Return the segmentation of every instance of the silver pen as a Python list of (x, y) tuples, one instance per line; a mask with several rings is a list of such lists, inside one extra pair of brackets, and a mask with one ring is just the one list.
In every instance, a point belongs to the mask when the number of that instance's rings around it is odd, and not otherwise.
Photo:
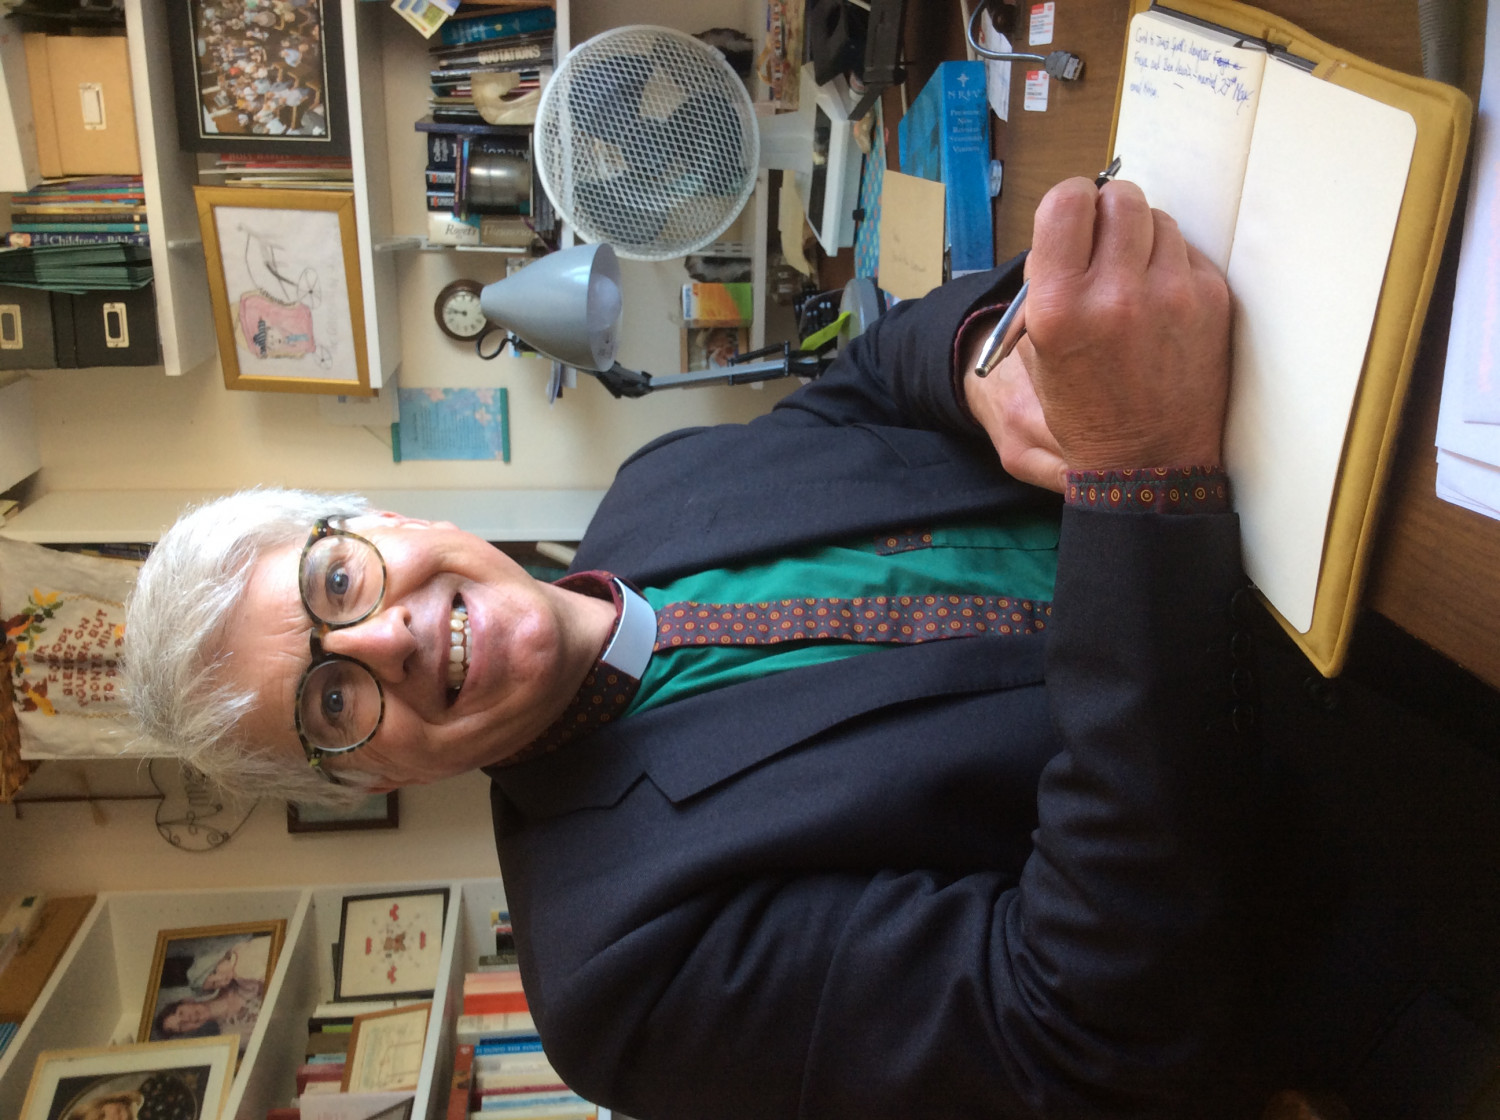
[[(1029, 290), (1029, 279), (1024, 282), (995, 326), (985, 339), (975, 363), (975, 375), (985, 378), (1013, 349), (1025, 332), (1024, 306)], [(1095, 179), (1095, 187), (1101, 187), (1117, 175), (1121, 166), (1121, 158), (1117, 155), (1111, 162)]]

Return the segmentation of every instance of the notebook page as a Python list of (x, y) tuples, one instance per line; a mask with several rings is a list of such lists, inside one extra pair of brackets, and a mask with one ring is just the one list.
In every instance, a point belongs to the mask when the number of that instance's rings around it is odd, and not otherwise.
[(1227, 277), (1235, 302), (1233, 374), (1225, 439), (1225, 462), (1241, 524), (1246, 572), (1295, 629), (1306, 633), (1311, 623), (1328, 517), (1341, 455), (1414, 148), (1417, 127), (1410, 114), (1273, 61), (1266, 68)]
[(1135, 15), (1129, 27), (1129, 52), (1122, 87), (1114, 153), (1123, 159), (1119, 177), (1139, 184), (1151, 205), (1174, 216), (1187, 240), (1206, 254), (1222, 270), (1227, 266), (1266, 55), (1260, 49), (1236, 47), (1231, 36), (1184, 22), (1155, 11)]

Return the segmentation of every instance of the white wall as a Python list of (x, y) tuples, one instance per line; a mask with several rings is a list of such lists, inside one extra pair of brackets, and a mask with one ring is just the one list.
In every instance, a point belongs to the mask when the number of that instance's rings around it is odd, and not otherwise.
[[(44, 804), (0, 806), (0, 898), (39, 890), (54, 896), (111, 890), (170, 889), (493, 877), (499, 874), (490, 821), (487, 779), (477, 773), (400, 792), (400, 828), (391, 830), (291, 835), (286, 830), (285, 802), (265, 800), (257, 804), (241, 829), (223, 846), (203, 853), (175, 849), (159, 835), (154, 822), (156, 803), (147, 801)], [(21, 793), (21, 798), (74, 793), (81, 789), (80, 764), (48, 761)], [(144, 779), (132, 779), (130, 763), (87, 763), (90, 786), (97, 792), (148, 792)]]

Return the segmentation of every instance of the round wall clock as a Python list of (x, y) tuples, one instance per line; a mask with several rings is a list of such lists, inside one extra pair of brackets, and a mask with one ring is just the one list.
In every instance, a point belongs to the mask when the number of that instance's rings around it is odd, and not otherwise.
[(491, 326), (483, 313), (480, 303), (480, 294), (484, 285), (469, 279), (458, 279), (445, 286), (439, 293), (435, 301), (434, 312), (438, 324), (445, 334), (458, 341), (472, 341), (483, 335)]

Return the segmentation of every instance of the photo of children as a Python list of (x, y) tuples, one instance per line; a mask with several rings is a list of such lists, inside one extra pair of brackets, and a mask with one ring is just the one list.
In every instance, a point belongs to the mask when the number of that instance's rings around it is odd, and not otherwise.
[(252, 136), (270, 139), (328, 141), (330, 134), (327, 100), (330, 87), (324, 42), (328, 32), (322, 0), (205, 0), (190, 5), (200, 116), (197, 129), (202, 137)]

